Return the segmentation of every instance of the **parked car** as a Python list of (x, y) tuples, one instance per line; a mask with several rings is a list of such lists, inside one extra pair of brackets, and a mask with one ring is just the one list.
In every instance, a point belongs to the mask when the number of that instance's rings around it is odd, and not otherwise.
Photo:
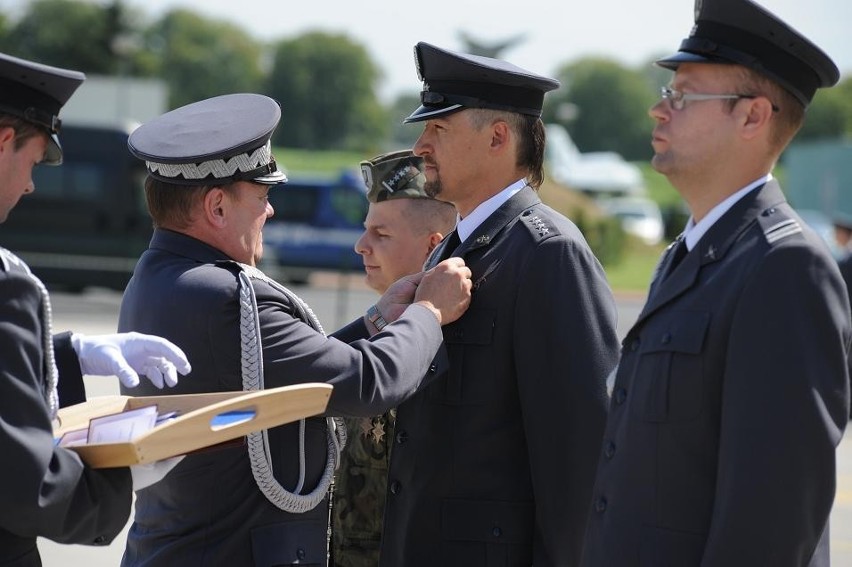
[(276, 185), (269, 191), (269, 199), (276, 213), (266, 222), (263, 232), (264, 244), (264, 268), (272, 277), (293, 282), (303, 282), (314, 270), (357, 271), (364, 269), (362, 259), (354, 250), (355, 243), (361, 235), (367, 211), (366, 187), (359, 172), (354, 170), (344, 170), (338, 177), (291, 177), (288, 182)]
[(619, 219), (625, 232), (634, 235), (648, 245), (656, 245), (664, 239), (664, 225), (662, 216), (659, 206), (652, 200), (641, 197), (619, 197), (621, 198), (603, 199), (598, 201), (599, 206), (607, 213)]

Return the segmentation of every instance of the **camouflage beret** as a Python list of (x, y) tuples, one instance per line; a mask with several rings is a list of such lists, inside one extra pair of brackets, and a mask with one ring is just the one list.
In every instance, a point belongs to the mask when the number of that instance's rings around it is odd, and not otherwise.
[(371, 203), (400, 198), (429, 198), (424, 189), (425, 179), (423, 159), (415, 155), (409, 150), (403, 150), (380, 155), (369, 160), (361, 161), (361, 169), (368, 192), (367, 197)]

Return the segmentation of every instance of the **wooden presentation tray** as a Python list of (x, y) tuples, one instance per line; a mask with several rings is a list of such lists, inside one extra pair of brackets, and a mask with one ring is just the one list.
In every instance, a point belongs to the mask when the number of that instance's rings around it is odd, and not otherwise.
[[(80, 454), (83, 461), (93, 468), (119, 467), (147, 463), (183, 454), (238, 438), (252, 432), (292, 422), (325, 412), (333, 386), (320, 383), (307, 383), (250, 392), (245, 391), (178, 395), (134, 397), (117, 395), (96, 397), (86, 402), (60, 409), (58, 413), (59, 425), (54, 428), (54, 437), (58, 439), (67, 432), (87, 427), (91, 418), (123, 412), (145, 406), (157, 405), (159, 414), (177, 411), (179, 416), (138, 436), (130, 442), (79, 445), (66, 447)], [(248, 420), (220, 427), (210, 425), (213, 418), (227, 412), (254, 411), (254, 416)]]

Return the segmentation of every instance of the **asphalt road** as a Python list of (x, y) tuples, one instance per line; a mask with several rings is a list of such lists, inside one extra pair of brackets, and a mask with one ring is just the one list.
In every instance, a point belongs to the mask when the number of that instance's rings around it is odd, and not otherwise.
[[(293, 291), (299, 294), (313, 309), (327, 331), (336, 329), (364, 313), (367, 307), (375, 301), (376, 295), (364, 286), (360, 277), (322, 274), (312, 277), (310, 286), (292, 286)], [(105, 290), (90, 290), (82, 294), (53, 293), (54, 331), (69, 330), (90, 334), (115, 332), (120, 294)], [(836, 567), (852, 567), (852, 431), (848, 430), (838, 452), (838, 489), (831, 521), (832, 564)], [(39, 541), (44, 567), (100, 567), (117, 566), (120, 562), (125, 536), (123, 531), (109, 547), (66, 546), (43, 540)], [(620, 295), (618, 299), (619, 319), (618, 331), (623, 335), (638, 315), (645, 298), (634, 295)], [(119, 393), (115, 379), (86, 377), (86, 385), (88, 396), (114, 394)]]

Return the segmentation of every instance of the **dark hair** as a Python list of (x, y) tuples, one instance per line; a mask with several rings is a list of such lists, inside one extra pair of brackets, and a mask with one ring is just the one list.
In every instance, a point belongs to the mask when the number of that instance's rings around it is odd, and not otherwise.
[(12, 128), (15, 132), (15, 151), (20, 150), (26, 143), (30, 139), (37, 135), (47, 136), (48, 133), (46, 129), (33, 123), (16, 116), (0, 112), (0, 128)]
[(145, 182), (145, 190), (147, 206), (153, 221), (153, 226), (177, 229), (187, 229), (193, 220), (192, 215), (195, 204), (201, 200), (208, 192), (217, 187), (229, 193), (233, 190), (233, 184), (221, 185), (184, 185), (167, 182), (148, 176)]
[(517, 151), (516, 166), (527, 171), (527, 180), (530, 186), (537, 190), (544, 181), (544, 166), (545, 132), (544, 125), (539, 117), (506, 111), (486, 109), (473, 109), (470, 114), (472, 126), (477, 129), (500, 120), (505, 121), (517, 138)]

